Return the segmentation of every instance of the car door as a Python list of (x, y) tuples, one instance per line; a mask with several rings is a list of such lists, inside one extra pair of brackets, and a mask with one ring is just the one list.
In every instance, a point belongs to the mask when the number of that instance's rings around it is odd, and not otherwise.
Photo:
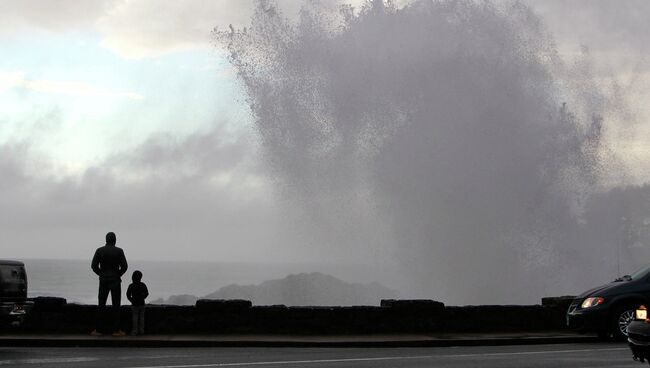
[(650, 275), (649, 275), (644, 278), (644, 280), (640, 284), (640, 288), (639, 292), (644, 298), (646, 303), (650, 302)]

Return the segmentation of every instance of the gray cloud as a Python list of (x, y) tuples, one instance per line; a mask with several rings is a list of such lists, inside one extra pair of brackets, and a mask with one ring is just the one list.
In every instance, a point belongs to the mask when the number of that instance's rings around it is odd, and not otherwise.
[(225, 0), (208, 1), (188, 0), (183, 2), (146, 0), (134, 1), (110, 0), (58, 0), (48, 1), (28, 0), (22, 1), (0, 0), (0, 37), (17, 37), (22, 32), (39, 31), (58, 32), (98, 30), (102, 36), (104, 45), (116, 52), (127, 57), (140, 57), (153, 56), (176, 50), (210, 46), (209, 34), (216, 25), (224, 27), (230, 23), (243, 24), (247, 21), (252, 9), (252, 0), (241, 1)]
[(181, 140), (169, 133), (161, 133), (150, 137), (133, 151), (116, 155), (111, 158), (109, 163), (133, 171), (158, 172), (166, 173), (191, 172), (195, 175), (208, 176), (216, 172), (236, 168), (242, 159), (251, 155), (252, 142), (225, 142), (224, 139), (228, 139), (233, 135), (222, 125), (216, 127), (208, 133), (195, 133)]
[[(0, 37), (17, 36), (16, 31), (27, 31), (42, 30), (56, 32), (98, 30), (102, 36), (102, 44), (120, 55), (131, 58), (149, 57), (175, 51), (196, 48), (211, 47), (210, 32), (215, 27), (225, 28), (232, 24), (238, 27), (248, 25), (256, 0), (216, 0), (210, 1), (196, 0), (174, 1), (152, 0), (127, 1), (117, 0), (58, 0), (48, 1), (28, 0), (22, 1), (0, 0), (0, 7), (3, 11), (0, 15)], [(296, 18), (303, 0), (285, 0), (279, 2), (280, 8), (292, 18)], [(362, 4), (363, 0), (326, 0), (321, 2), (326, 6), (338, 5), (342, 3)]]
[(620, 68), (637, 69), (641, 67), (646, 68), (650, 65), (646, 57), (650, 51), (650, 2), (642, 0), (609, 1), (605, 0), (546, 0), (544, 1), (527, 1), (544, 19), (563, 49), (579, 52), (581, 46), (585, 46), (598, 56), (601, 67), (606, 69), (610, 73), (621, 72)]
[[(178, 140), (165, 136), (151, 138), (131, 152), (120, 153), (86, 170), (79, 176), (57, 176), (54, 166), (38, 159), (27, 143), (15, 144), (8, 143), (0, 146), (0, 168), (3, 174), (0, 180), (2, 212), (0, 226), (5, 254), (15, 257), (41, 257), (84, 258), (101, 243), (103, 234), (108, 230), (116, 231), (131, 257), (142, 259), (214, 259), (266, 259), (283, 236), (275, 234), (277, 214), (272, 199), (267, 195), (265, 183), (254, 160), (254, 148), (245, 136), (232, 141), (225, 141), (218, 126), (214, 131)], [(28, 170), (36, 163), (44, 170)]]
[(98, 17), (105, 13), (119, 1), (113, 0), (87, 0), (83, 1), (73, 0), (54, 0), (50, 1), (28, 0), (15, 1), (9, 0), (0, 0), (0, 35), (14, 34), (20, 31), (37, 29), (57, 32), (62, 31), (69, 31), (91, 26)]
[[(9, 189), (19, 189), (27, 180), (26, 176), (24, 173), (24, 166), (23, 162), (20, 158), (24, 157), (26, 153), (26, 146), (23, 144), (7, 144), (0, 146), (0, 172), (2, 172), (2, 179), (0, 179), (0, 188), (3, 188), (2, 192), (6, 192)], [(5, 196), (1, 197), (6, 200)]]
[[(255, 0), (216, 0), (212, 1), (188, 0), (184, 2), (147, 0), (134, 1), (108, 0), (56, 0), (50, 1), (26, 0), (18, 1), (0, 0), (0, 36), (16, 35), (20, 31), (39, 29), (57, 32), (64, 31), (97, 29), (102, 33), (104, 45), (125, 56), (132, 57), (145, 57), (182, 49), (210, 46), (209, 33), (216, 26), (224, 28), (233, 23), (236, 27), (248, 25)], [(650, 3), (644, 0), (609, 1), (605, 0), (554, 0), (536, 1), (528, 0), (529, 4), (538, 12), (556, 35), (560, 44), (578, 52), (580, 45), (587, 45), (610, 62), (621, 63), (621, 55), (624, 59), (644, 57), (649, 51), (650, 19)], [(278, 0), (278, 7), (291, 17), (296, 17), (304, 1), (300, 0)], [(358, 9), (364, 0), (323, 0), (322, 5), (329, 6), (350, 3)], [(407, 4), (409, 0), (393, 1), (399, 5)]]
[(252, 9), (252, 1), (232, 1), (224, 0), (212, 1), (192, 0), (180, 2), (170, 1), (145, 0), (134, 2), (126, 2), (113, 7), (112, 11), (104, 15), (98, 19), (97, 26), (104, 36), (103, 44), (122, 55), (129, 57), (142, 57), (160, 54), (175, 50), (199, 47), (209, 47), (210, 43), (209, 35), (212, 28), (216, 26), (226, 27), (229, 23), (246, 24)]

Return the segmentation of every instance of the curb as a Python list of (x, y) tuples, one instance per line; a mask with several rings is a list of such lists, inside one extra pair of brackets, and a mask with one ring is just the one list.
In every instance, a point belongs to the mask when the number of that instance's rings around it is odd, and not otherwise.
[(254, 347), (333, 348), (355, 347), (360, 348), (430, 347), (481, 346), (530, 345), (591, 343), (602, 341), (596, 337), (588, 336), (566, 336), (564, 337), (529, 337), (507, 338), (484, 338), (436, 339), (365, 341), (343, 340), (316, 341), (310, 340), (244, 340), (178, 339), (163, 339), (155, 340), (151, 339), (89, 338), (34, 338), (0, 337), (0, 347), (122, 347), (126, 348), (143, 347), (155, 348), (182, 347)]

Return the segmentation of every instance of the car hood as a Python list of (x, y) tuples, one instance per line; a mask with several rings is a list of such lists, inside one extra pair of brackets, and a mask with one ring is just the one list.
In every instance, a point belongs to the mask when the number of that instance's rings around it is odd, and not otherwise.
[(577, 298), (586, 298), (592, 296), (599, 296), (604, 297), (622, 293), (633, 287), (639, 281), (633, 280), (631, 281), (621, 281), (613, 282), (593, 288), (579, 295)]

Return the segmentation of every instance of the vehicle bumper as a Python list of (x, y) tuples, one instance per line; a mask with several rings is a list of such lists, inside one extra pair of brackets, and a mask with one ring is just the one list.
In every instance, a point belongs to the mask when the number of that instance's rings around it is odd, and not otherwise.
[(586, 309), (581, 309), (578, 304), (574, 302), (571, 305), (566, 315), (566, 323), (569, 328), (584, 331), (604, 331), (608, 330), (608, 316), (607, 309), (600, 306)]
[(0, 302), (0, 318), (5, 321), (11, 323), (22, 323), (27, 315), (30, 313), (33, 307), (33, 301), (22, 301), (20, 302)]
[(632, 351), (635, 360), (645, 361), (646, 360), (650, 360), (650, 323), (639, 321), (633, 321), (628, 327), (628, 342), (629, 346)]

